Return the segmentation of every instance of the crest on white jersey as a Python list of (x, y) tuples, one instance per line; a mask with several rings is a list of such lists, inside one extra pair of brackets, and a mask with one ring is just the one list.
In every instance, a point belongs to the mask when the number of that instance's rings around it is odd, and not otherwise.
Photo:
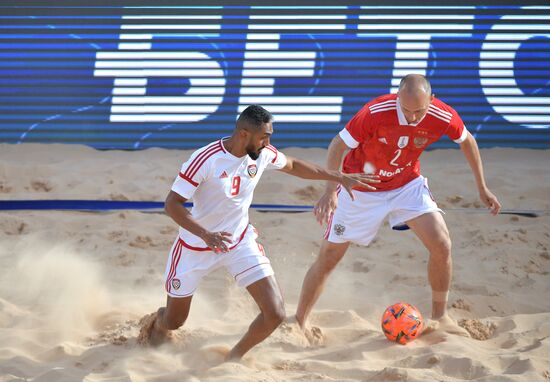
[(247, 167), (247, 171), (250, 177), (253, 178), (256, 176), (257, 172), (257, 168), (256, 164), (252, 164)]
[(344, 226), (340, 224), (335, 224), (334, 227), (334, 231), (337, 236), (342, 236), (345, 231), (345, 226)]
[(397, 144), (400, 149), (406, 147), (409, 141), (409, 136), (400, 136)]
[(181, 284), (180, 280), (176, 278), (172, 279), (171, 283), (173, 288), (177, 290), (178, 289), (180, 288)]

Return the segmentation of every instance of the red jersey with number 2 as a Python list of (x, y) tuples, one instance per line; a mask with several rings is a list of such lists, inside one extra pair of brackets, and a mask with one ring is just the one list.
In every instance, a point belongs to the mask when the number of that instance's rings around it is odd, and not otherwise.
[[(377, 98), (366, 104), (348, 123), (345, 128), (340, 132), (340, 136), (351, 149), (344, 159), (343, 168), (343, 173), (371, 173), (379, 175), (381, 182), (374, 185), (378, 191), (386, 191), (398, 188), (406, 184), (420, 175), (420, 165), (419, 158), (421, 154), (429, 145), (438, 140), (444, 134), (457, 143), (464, 141), (467, 136), (467, 131), (461, 118), (454, 109), (435, 97), (429, 107), (426, 115), (417, 124), (408, 124), (402, 111), (396, 94), (389, 94)], [(361, 191), (371, 191), (366, 189), (357, 188)]]

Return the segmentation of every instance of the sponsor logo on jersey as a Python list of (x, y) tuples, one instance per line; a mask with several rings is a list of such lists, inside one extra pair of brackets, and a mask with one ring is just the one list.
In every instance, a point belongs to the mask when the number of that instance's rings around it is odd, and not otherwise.
[(257, 172), (257, 168), (256, 164), (252, 164), (247, 167), (247, 171), (250, 177), (253, 178), (256, 176)]
[(173, 288), (176, 289), (176, 290), (180, 288), (181, 284), (180, 280), (175, 278), (173, 279), (172, 279), (171, 283)]
[(382, 138), (378, 138), (378, 141), (382, 143), (387, 144), (387, 141), (385, 137), (380, 137)]
[(382, 169), (379, 170), (379, 175), (383, 177), (392, 177), (402, 172), (403, 172), (404, 168), (398, 168), (393, 171), (390, 171)]
[(402, 148), (406, 147), (409, 141), (409, 136), (401, 136), (400, 138), (399, 136), (398, 144), (397, 142), (398, 147), (402, 149)]
[(416, 148), (420, 148), (424, 146), (428, 142), (428, 138), (424, 137), (415, 137), (413, 141)]
[(335, 224), (334, 227), (334, 231), (337, 236), (342, 236), (345, 231), (345, 226), (344, 226), (340, 224)]
[(226, 171), (223, 171), (223, 172), (220, 176), (219, 178), (221, 179), (226, 178), (228, 178), (228, 175)]

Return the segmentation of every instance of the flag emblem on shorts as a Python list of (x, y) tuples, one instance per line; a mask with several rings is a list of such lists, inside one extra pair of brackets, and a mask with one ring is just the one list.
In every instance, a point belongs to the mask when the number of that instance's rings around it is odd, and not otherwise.
[(424, 137), (415, 137), (414, 140), (414, 144), (416, 148), (420, 148), (425, 145), (428, 141), (428, 138)]
[(398, 147), (402, 149), (402, 148), (406, 147), (409, 141), (409, 136), (401, 136), (398, 141), (397, 146), (398, 144)]
[(171, 283), (173, 288), (176, 289), (176, 290), (180, 288), (181, 284), (180, 280), (175, 278), (173, 279), (172, 279)]
[(345, 226), (344, 226), (340, 224), (335, 224), (334, 227), (334, 231), (337, 236), (342, 236), (345, 230)]
[(257, 168), (256, 164), (252, 164), (247, 167), (247, 171), (250, 177), (252, 178), (256, 176), (257, 172)]

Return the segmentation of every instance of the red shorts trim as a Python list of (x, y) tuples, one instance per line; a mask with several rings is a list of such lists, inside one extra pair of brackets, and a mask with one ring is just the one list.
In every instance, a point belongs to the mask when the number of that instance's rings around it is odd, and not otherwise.
[[(211, 251), (213, 250), (208, 247), (195, 247), (190, 245), (186, 243), (183, 239), (179, 238), (180, 242), (181, 240), (182, 245), (188, 249), (195, 251)], [(248, 223), (245, 229), (240, 236), (238, 242), (229, 248), (229, 250), (230, 250), (236, 247), (243, 239), (246, 233), (249, 226), (249, 224)]]

